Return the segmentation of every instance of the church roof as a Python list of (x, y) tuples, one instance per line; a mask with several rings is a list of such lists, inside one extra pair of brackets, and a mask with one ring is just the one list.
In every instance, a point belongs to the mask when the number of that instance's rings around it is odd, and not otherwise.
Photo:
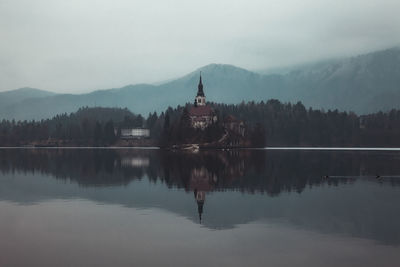
[(192, 116), (208, 116), (213, 114), (213, 110), (210, 106), (206, 105), (204, 106), (196, 106), (198, 107), (193, 106), (189, 111), (189, 115)]

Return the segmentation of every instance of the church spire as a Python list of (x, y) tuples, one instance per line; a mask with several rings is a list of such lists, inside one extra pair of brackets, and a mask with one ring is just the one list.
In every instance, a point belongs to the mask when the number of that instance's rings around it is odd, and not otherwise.
[(205, 96), (203, 91), (203, 87), (202, 80), (201, 71), (200, 73), (200, 77), (198, 87), (197, 97), (198, 96), (204, 97)]
[(195, 100), (195, 107), (200, 106), (204, 106), (206, 105), (206, 101), (203, 89), (202, 78), (201, 73), (200, 71), (200, 76), (199, 81), (197, 94)]

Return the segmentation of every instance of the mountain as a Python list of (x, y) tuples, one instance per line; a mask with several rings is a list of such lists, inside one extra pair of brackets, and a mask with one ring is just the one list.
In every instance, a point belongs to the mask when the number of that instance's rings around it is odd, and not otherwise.
[(11, 105), (30, 98), (37, 98), (55, 95), (55, 93), (38, 89), (26, 87), (14, 90), (2, 92), (0, 92), (0, 107)]
[[(8, 105), (4, 108), (0, 108), (1, 117), (10, 119), (13, 118), (18, 120), (25, 119), (29, 120), (32, 119), (37, 119), (49, 118), (57, 114), (73, 112), (84, 106), (93, 107), (126, 107), (133, 111), (140, 113), (149, 110), (153, 111), (154, 109), (152, 103), (146, 102), (145, 99), (149, 99), (149, 95), (154, 87), (150, 85), (135, 85), (116, 89), (100, 90), (85, 94), (59, 94), (38, 98), (23, 99), (22, 101), (12, 105)], [(139, 98), (142, 94), (146, 97), (140, 101)]]
[(400, 107), (400, 48), (393, 48), (387, 50), (375, 52), (331, 63), (318, 64), (318, 65), (300, 69), (293, 71), (283, 76), (284, 82), (283, 90), (287, 90), (286, 100), (292, 101), (301, 100), (306, 105), (320, 108), (331, 109), (350, 110), (360, 113), (366, 113)]
[(225, 65), (211, 64), (197, 70), (181, 78), (159, 85), (140, 84), (105, 90), (100, 90), (85, 94), (60, 94), (32, 99), (22, 99), (20, 102), (7, 105), (0, 106), (0, 115), (2, 118), (27, 119), (37, 119), (48, 118), (56, 114), (72, 112), (83, 106), (126, 107), (136, 113), (141, 113), (145, 115), (150, 112), (156, 111), (160, 112), (164, 110), (169, 106), (183, 105), (188, 102), (192, 102), (197, 91), (197, 87), (200, 70), (205, 78), (204, 83), (206, 93), (208, 100), (221, 102), (234, 103), (244, 100), (253, 100), (252, 96), (248, 94), (246, 88), (251, 87), (256, 89), (263, 88), (263, 77), (262, 75), (229, 65)]
[(131, 85), (125, 87), (104, 90), (100, 90), (85, 94), (54, 94), (43, 91), (35, 91), (36, 93), (43, 92), (44, 95), (25, 96), (8, 101), (3, 101), (3, 95), (13, 92), (18, 96), (18, 91), (27, 89), (22, 89), (1, 93), (0, 110), (0, 118), (15, 119), (37, 119), (48, 118), (60, 113), (76, 111), (81, 106), (126, 107), (135, 113), (146, 114), (155, 110), (159, 112), (170, 106), (183, 105), (188, 102), (193, 102), (197, 87), (200, 71), (203, 77), (204, 90), (208, 101), (228, 103), (238, 103), (251, 100), (258, 101), (274, 98), (285, 102), (289, 101), (293, 102), (302, 101), (305, 105), (317, 108), (353, 111), (360, 114), (395, 108), (400, 108), (400, 48), (393, 48), (350, 58), (329, 61), (297, 67), (289, 72), (276, 74), (266, 74), (253, 72), (230, 65), (218, 64), (210, 64), (194, 71), (178, 79), (156, 85), (143, 84)]

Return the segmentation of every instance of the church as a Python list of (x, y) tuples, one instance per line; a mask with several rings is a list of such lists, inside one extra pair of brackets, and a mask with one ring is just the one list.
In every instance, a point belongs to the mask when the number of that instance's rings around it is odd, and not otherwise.
[(197, 94), (195, 98), (194, 105), (191, 109), (190, 108), (189, 115), (191, 120), (191, 124), (193, 128), (199, 129), (203, 130), (213, 123), (217, 122), (217, 117), (215, 112), (212, 107), (206, 104), (206, 98), (204, 93), (203, 88), (201, 73), (200, 74), (200, 79), (199, 81)]

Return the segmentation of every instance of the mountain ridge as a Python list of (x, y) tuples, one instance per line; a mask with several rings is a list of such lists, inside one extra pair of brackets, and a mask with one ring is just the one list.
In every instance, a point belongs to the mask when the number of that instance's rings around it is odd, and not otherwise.
[[(211, 63), (178, 78), (161, 84), (139, 84), (129, 85), (119, 88), (103, 89), (81, 94), (61, 94), (35, 89), (46, 94), (35, 97), (24, 97), (17, 101), (15, 99), (7, 103), (0, 101), (0, 119), (41, 119), (48, 118), (60, 113), (67, 113), (72, 112), (83, 106), (126, 107), (136, 113), (146, 114), (155, 111), (161, 112), (169, 106), (183, 105), (188, 102), (192, 102), (197, 90), (198, 79), (201, 71), (203, 78), (204, 90), (208, 101), (234, 104), (243, 101), (264, 101), (273, 98), (285, 102), (295, 102), (302, 101), (306, 106), (325, 109), (335, 109), (358, 112), (359, 114), (400, 107), (400, 52), (400, 48), (396, 47), (349, 58), (300, 67), (284, 74), (262, 74), (232, 65)], [(14, 92), (18, 90), (13, 90), (0, 93), (0, 100), (8, 92)]]

